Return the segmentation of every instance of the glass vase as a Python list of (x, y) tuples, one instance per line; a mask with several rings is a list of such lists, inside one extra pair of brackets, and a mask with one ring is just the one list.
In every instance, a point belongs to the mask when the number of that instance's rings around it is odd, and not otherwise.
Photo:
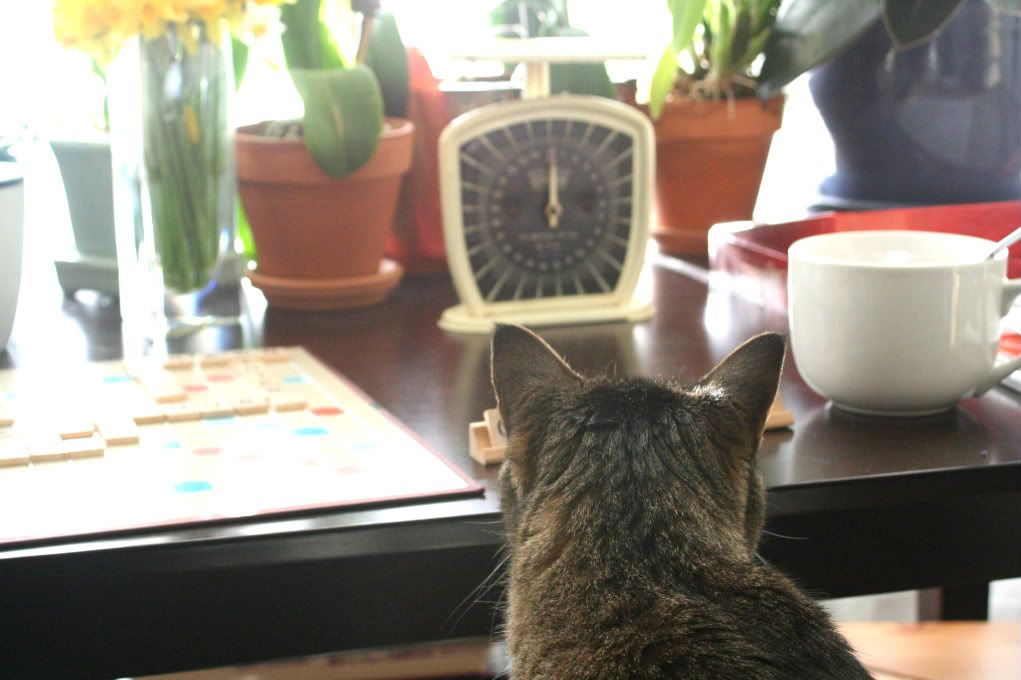
[(121, 313), (126, 333), (155, 341), (188, 334), (211, 326), (238, 322), (237, 287), (244, 265), (235, 242), (234, 203), (236, 192), (233, 127), (230, 123), (230, 101), (234, 90), (229, 37), (211, 39), (204, 23), (169, 25), (160, 37), (132, 40), (111, 68), (110, 79), (111, 145), (114, 179), (115, 226)]

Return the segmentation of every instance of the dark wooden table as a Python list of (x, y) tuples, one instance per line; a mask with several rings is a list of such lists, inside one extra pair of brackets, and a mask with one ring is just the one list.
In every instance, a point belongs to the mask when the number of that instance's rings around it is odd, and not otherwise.
[[(251, 319), (243, 326), (222, 331), (202, 348), (241, 345), (301, 345), (355, 382), (437, 449), (487, 486), (483, 498), (291, 517), (0, 550), (0, 674), (75, 677), (129, 675), (322, 652), (491, 633), (497, 624), (501, 586), (475, 590), (500, 561), (502, 540), (494, 469), (481, 468), (467, 457), (466, 426), (494, 402), (488, 382), (488, 338), (445, 334), (434, 323), (455, 297), (445, 275), (406, 280), (386, 304), (358, 312), (309, 314), (265, 310), (260, 294), (249, 292)], [(762, 554), (818, 596), (841, 596), (942, 587), (942, 606), (927, 613), (953, 617), (984, 617), (988, 581), (1021, 575), (1021, 399), (1000, 388), (943, 416), (916, 420), (865, 419), (835, 412), (804, 384), (788, 360), (781, 392), (798, 419), (792, 431), (767, 434), (758, 461), (770, 487), (769, 524)], [(659, 312), (651, 322), (552, 329), (543, 334), (582, 372), (698, 377), (741, 340), (763, 330), (786, 331), (786, 318), (705, 286), (704, 271), (685, 262), (659, 259), (647, 279)], [(61, 364), (120, 357), (122, 346), (116, 308), (106, 299), (60, 299), (58, 294), (26, 290), (11, 352), (0, 355), (0, 366), (52, 366), (57, 381)]]

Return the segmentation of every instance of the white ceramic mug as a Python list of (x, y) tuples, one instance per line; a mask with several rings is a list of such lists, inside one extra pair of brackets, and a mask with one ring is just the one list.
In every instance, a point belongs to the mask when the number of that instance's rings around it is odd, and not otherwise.
[(951, 408), (959, 399), (982, 394), (1021, 366), (1021, 359), (994, 367), (1000, 333), (1000, 322), (1021, 289), (1021, 280), (1006, 280), (1006, 251), (1001, 251), (994, 259), (985, 259), (994, 242), (964, 235), (909, 231), (866, 231), (825, 234), (799, 240), (789, 248), (788, 297), (792, 350), (798, 370), (809, 385), (844, 409), (867, 414), (906, 416), (936, 413)]
[(23, 228), (23, 184), (21, 175), (16, 164), (8, 162), (0, 162), (0, 352), (2, 352), (8, 340), (14, 321), (21, 276)]

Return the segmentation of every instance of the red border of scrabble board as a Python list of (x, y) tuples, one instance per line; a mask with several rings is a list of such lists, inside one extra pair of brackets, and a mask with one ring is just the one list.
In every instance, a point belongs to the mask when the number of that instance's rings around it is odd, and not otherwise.
[[(316, 367), (343, 384), (383, 417), (420, 445), (466, 483), (466, 488), (446, 491), (420, 493), (282, 507), (250, 514), (209, 517), (187, 516), (165, 521), (156, 521), (88, 532), (71, 532), (40, 537), (31, 535), (0, 538), (0, 549), (35, 547), (60, 542), (101, 539), (140, 534), (153, 529), (188, 529), (209, 525), (225, 526), (255, 520), (283, 520), (326, 509), (347, 510), (401, 504), (407, 501), (445, 500), (483, 495), (484, 487), (430, 446), (416, 433), (350, 380), (302, 347), (286, 347), (296, 358), (302, 355)], [(318, 381), (319, 377), (298, 359), (299, 365)]]

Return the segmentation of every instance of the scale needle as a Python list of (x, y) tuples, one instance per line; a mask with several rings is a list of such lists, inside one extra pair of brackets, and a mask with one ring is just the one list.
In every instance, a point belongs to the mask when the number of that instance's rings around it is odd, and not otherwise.
[(548, 200), (545, 210), (549, 228), (557, 228), (559, 225), (559, 220), (562, 214), (562, 207), (559, 201), (558, 171), (557, 164), (556, 153), (554, 148), (549, 148), (549, 177)]

